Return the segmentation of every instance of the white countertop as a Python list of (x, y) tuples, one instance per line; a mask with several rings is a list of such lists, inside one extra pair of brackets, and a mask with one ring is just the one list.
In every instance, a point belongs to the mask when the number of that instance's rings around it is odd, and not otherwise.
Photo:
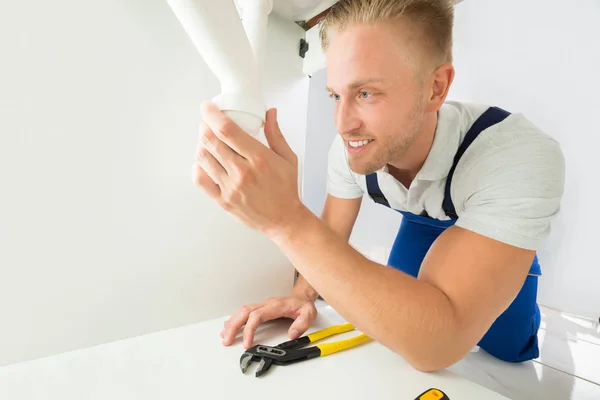
[[(240, 340), (230, 347), (224, 347), (219, 336), (225, 317), (196, 324), (110, 343), (0, 368), (0, 399), (27, 400), (142, 399), (146, 400), (167, 399), (210, 399), (214, 398), (273, 399), (339, 398), (352, 399), (413, 399), (428, 388), (436, 387), (444, 391), (452, 399), (479, 399), (494, 400), (507, 398), (449, 371), (430, 374), (418, 372), (397, 355), (378, 343), (372, 341), (347, 351), (288, 366), (273, 366), (267, 375), (261, 378), (254, 378), (254, 367), (245, 375), (239, 370), (239, 360), (243, 350)], [(279, 321), (261, 326), (254, 342), (271, 345), (287, 340), (286, 329), (290, 322)], [(344, 322), (330, 307), (319, 309), (319, 317), (309, 332)], [(355, 335), (356, 331), (324, 339), (330, 342)]]

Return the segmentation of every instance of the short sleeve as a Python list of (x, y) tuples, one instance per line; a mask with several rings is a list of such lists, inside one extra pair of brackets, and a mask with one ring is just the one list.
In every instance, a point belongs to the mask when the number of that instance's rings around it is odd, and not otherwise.
[(518, 135), (512, 140), (503, 140), (501, 145), (494, 145), (474, 160), (461, 168), (461, 173), (455, 175), (452, 184), (457, 186), (452, 191), (452, 197), (458, 199), (457, 210), (459, 218), (456, 225), (508, 244), (525, 249), (537, 250), (542, 242), (549, 235), (552, 223), (560, 211), (565, 179), (565, 161), (559, 144), (551, 138), (537, 133), (529, 138), (525, 135)]
[(327, 192), (333, 196), (340, 198), (349, 199), (359, 198), (363, 196), (363, 190), (358, 184), (348, 164), (343, 141), (337, 135), (330, 148), (328, 155), (327, 188)]

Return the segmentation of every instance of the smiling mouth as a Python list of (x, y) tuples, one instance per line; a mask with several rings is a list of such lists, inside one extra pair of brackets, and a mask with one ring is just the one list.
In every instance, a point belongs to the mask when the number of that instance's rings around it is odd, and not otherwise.
[(373, 139), (369, 139), (371, 140), (350, 141), (348, 141), (348, 145), (353, 148), (359, 148), (363, 147), (367, 145), (373, 141)]

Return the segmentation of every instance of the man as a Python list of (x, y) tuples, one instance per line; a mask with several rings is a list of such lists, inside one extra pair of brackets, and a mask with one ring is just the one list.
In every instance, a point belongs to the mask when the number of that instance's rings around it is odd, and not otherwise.
[[(277, 126), (275, 110), (268, 110), (265, 132), (269, 148), (243, 132), (210, 103), (203, 104), (203, 123), (194, 179), (204, 191), (240, 221), (272, 238), (302, 275), (290, 296), (243, 307), (227, 321), (221, 335), (228, 346), (242, 327), (245, 347), (252, 345), (254, 332), (260, 323), (283, 316), (294, 320), (288, 334), (294, 339), (306, 331), (317, 314), (314, 302), (319, 294), (347, 320), (375, 340), (395, 351), (420, 371), (434, 371), (453, 365), (477, 345), (500, 359), (516, 363), (538, 357), (537, 333), (540, 317), (536, 301), (537, 278), (541, 271), (535, 254), (560, 209), (564, 180), (564, 159), (558, 144), (521, 115), (493, 107), (445, 101), (454, 76), (451, 53), (453, 14), (452, 1), (430, 0), (341, 0), (323, 20), (321, 37), (327, 64), (328, 89), (335, 104), (335, 121), (339, 134), (329, 151), (328, 193), (321, 219), (313, 215), (300, 201), (297, 189), (297, 160)], [(364, 195), (404, 215), (387, 267), (368, 260), (347, 244)]]

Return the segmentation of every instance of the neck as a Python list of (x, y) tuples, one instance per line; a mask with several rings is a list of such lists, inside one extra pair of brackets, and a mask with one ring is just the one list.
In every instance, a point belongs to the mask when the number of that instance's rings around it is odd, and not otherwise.
[(420, 130), (410, 147), (404, 152), (400, 160), (392, 162), (388, 165), (390, 174), (408, 188), (424, 164), (431, 149), (433, 142), (437, 125), (437, 112), (434, 112), (425, 114)]

